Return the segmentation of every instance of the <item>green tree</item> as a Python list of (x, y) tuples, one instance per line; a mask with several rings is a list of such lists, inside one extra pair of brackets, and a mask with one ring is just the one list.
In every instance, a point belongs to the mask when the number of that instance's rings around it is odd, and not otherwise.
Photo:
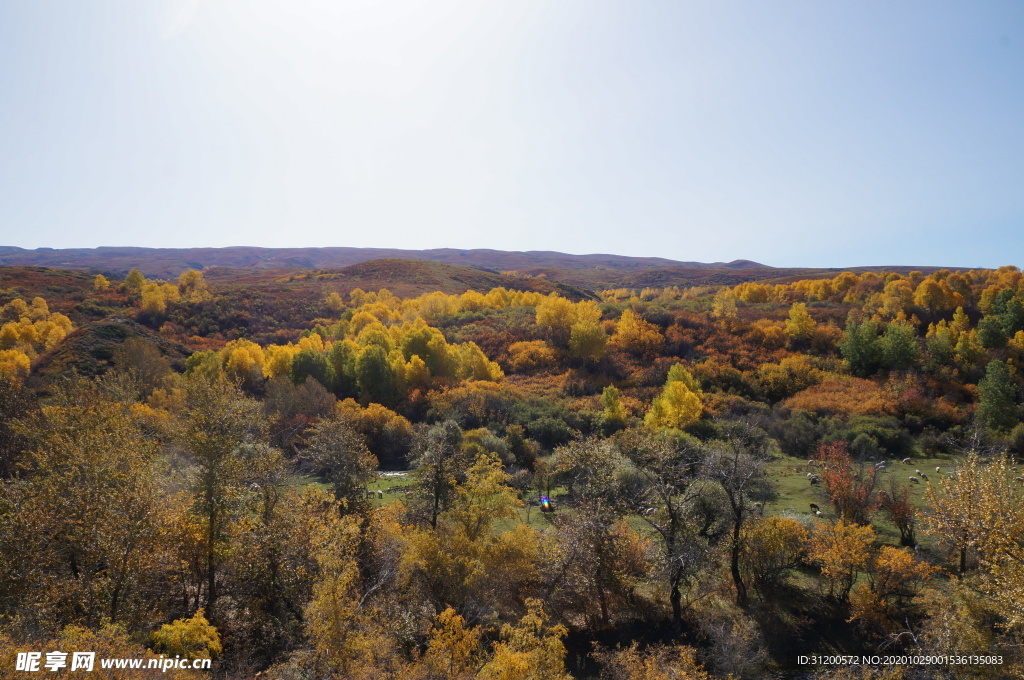
[(887, 370), (907, 370), (913, 368), (917, 363), (919, 356), (916, 335), (913, 328), (908, 322), (893, 322), (888, 325), (879, 343), (882, 367)]
[(202, 579), (200, 586), (205, 589), (205, 611), (212, 616), (219, 593), (221, 569), (231, 549), (231, 532), (239, 513), (248, 475), (254, 463), (253, 457), (261, 452), (243, 444), (263, 441), (264, 417), (259, 403), (243, 396), (239, 389), (224, 379), (210, 380), (199, 374), (193, 374), (185, 381), (184, 407), (176, 439), (191, 463), (189, 479), (193, 499), (191, 511), (199, 526), (201, 562), (198, 566)]
[(989, 315), (982, 318), (979, 322), (977, 328), (978, 339), (982, 346), (987, 349), (997, 349), (1005, 347), (1007, 341), (1007, 337), (1004, 331), (1003, 322), (999, 316)]
[(877, 324), (872, 320), (858, 322), (853, 318), (849, 318), (842, 339), (839, 343), (840, 352), (849, 365), (853, 374), (862, 377), (870, 375), (876, 371), (881, 359), (881, 348), (878, 336)]
[(948, 326), (932, 326), (926, 341), (927, 356), (925, 364), (928, 370), (932, 371), (948, 365), (952, 362), (955, 356), (955, 342), (953, 333)]
[(462, 432), (456, 422), (448, 420), (432, 427), (417, 441), (415, 460), (416, 469), (414, 473), (420, 497), (424, 500), (432, 529), (436, 528), (439, 514), (450, 504), (456, 485), (464, 473), (469, 461), (462, 448)]
[(706, 539), (714, 520), (700, 521), (694, 513), (707, 497), (706, 482), (696, 476), (697, 462), (704, 456), (699, 443), (689, 436), (671, 437), (636, 429), (623, 431), (616, 438), (617, 448), (627, 464), (620, 501), (626, 509), (637, 516), (649, 526), (658, 545), (661, 567), (669, 595), (675, 625), (682, 625), (682, 595), (684, 582), (706, 566)]
[(356, 360), (359, 353), (358, 346), (350, 339), (335, 341), (328, 351), (327, 358), (334, 375), (334, 392), (340, 399), (358, 397), (359, 391), (356, 375)]
[(979, 399), (978, 413), (983, 422), (990, 427), (997, 430), (1009, 430), (1017, 422), (1016, 409), (1017, 388), (1011, 378), (1009, 369), (1003, 361), (993, 360), (987, 365), (985, 377), (978, 383)]
[(291, 367), (291, 378), (294, 384), (298, 385), (303, 383), (308, 378), (312, 378), (329, 390), (333, 388), (335, 380), (333, 367), (324, 354), (314, 349), (304, 349), (297, 353), (293, 359)]
[(743, 423), (731, 423), (726, 428), (725, 441), (710, 447), (702, 466), (705, 475), (721, 487), (727, 502), (727, 513), (731, 522), (730, 567), (738, 606), (745, 606), (748, 601), (747, 589), (740, 572), (740, 560), (743, 546), (742, 537), (745, 523), (754, 510), (753, 502), (763, 503), (772, 497), (772, 489), (767, 479), (766, 468), (769, 457), (769, 438), (762, 430)]
[(383, 404), (390, 404), (394, 399), (395, 372), (383, 347), (373, 345), (366, 348), (361, 352), (356, 361), (356, 374), (357, 384), (361, 391), (372, 401)]
[(1004, 333), (1008, 338), (1012, 338), (1018, 331), (1024, 330), (1024, 304), (1016, 296), (1007, 301), (1004, 312), (1000, 316), (1003, 326)]
[(603, 413), (604, 422), (609, 429), (617, 430), (625, 426), (626, 420), (626, 411), (620, 400), (620, 393), (618, 389), (612, 385), (610, 385), (604, 388), (601, 397), (601, 403), (604, 408)]
[(311, 431), (309, 439), (309, 453), (317, 467), (331, 484), (335, 498), (349, 511), (366, 509), (365, 488), (376, 476), (377, 459), (367, 448), (363, 437), (345, 421), (334, 418), (321, 420)]

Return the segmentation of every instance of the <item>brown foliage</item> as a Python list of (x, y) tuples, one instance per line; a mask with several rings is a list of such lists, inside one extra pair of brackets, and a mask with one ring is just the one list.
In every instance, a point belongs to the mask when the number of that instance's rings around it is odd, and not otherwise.
[(810, 387), (785, 400), (782, 405), (789, 409), (810, 411), (823, 415), (887, 415), (893, 413), (895, 407), (892, 396), (884, 391), (875, 383), (869, 380), (832, 374), (825, 378), (818, 384)]

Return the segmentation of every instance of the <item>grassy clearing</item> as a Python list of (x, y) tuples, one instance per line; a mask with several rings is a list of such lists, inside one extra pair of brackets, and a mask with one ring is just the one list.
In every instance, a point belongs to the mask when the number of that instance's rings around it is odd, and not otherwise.
[[(798, 515), (810, 515), (810, 503), (815, 503), (822, 508), (823, 516), (833, 519), (826, 510), (827, 500), (823, 486), (810, 484), (806, 474), (815, 468), (807, 466), (807, 459), (783, 456), (771, 462), (768, 467), (768, 471), (778, 493), (778, 498), (766, 506), (766, 514), (777, 515), (789, 514)], [(898, 460), (889, 460), (887, 469), (881, 473), (879, 490), (887, 487), (891, 478), (895, 478), (899, 483), (909, 486), (913, 503), (920, 511), (926, 508), (925, 492), (929, 483), (934, 484), (952, 470), (959, 458), (949, 455), (934, 457), (913, 457), (907, 465)], [(917, 475), (918, 469), (927, 476), (927, 480), (922, 478), (919, 484), (912, 483), (908, 477)], [(939, 473), (934, 472), (937, 465), (942, 469)]]
[[(765, 506), (765, 514), (779, 516), (831, 521), (836, 519), (822, 485), (811, 485), (805, 475), (814, 468), (807, 466), (807, 459), (784, 456), (773, 461), (769, 466), (769, 473), (779, 497)], [(953, 470), (960, 457), (946, 454), (934, 457), (913, 457), (905, 465), (901, 459), (889, 459), (886, 470), (881, 473), (878, 490), (886, 489), (893, 478), (910, 489), (911, 499), (918, 511), (918, 519), (916, 537), (921, 551), (934, 553), (939, 547), (935, 538), (922, 532), (920, 518), (928, 512), (926, 490), (930, 484), (936, 484)], [(872, 519), (872, 525), (876, 532), (878, 543), (899, 546), (901, 537), (897, 528), (890, 522), (883, 512), (879, 512)], [(820, 507), (822, 514), (820, 518), (816, 517), (809, 507), (812, 502)], [(920, 483), (910, 482), (910, 476), (918, 476)], [(934, 472), (938, 465), (940, 472)], [(924, 473), (925, 480), (918, 472)]]

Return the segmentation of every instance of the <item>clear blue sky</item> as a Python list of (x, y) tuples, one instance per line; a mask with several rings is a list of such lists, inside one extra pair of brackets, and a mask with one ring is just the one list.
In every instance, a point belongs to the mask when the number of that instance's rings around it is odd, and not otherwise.
[(396, 0), (0, 0), (0, 244), (25, 247), (160, 246), (316, 246), (441, 247), (600, 252), (708, 261), (748, 258), (774, 265), (835, 266), (894, 264), (977, 266), (1024, 265), (1024, 2), (873, 0), (828, 1)]

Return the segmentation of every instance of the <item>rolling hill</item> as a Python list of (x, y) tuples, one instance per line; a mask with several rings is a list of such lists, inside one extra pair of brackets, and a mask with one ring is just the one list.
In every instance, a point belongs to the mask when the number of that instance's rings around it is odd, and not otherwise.
[(134, 266), (148, 276), (170, 277), (190, 268), (224, 267), (269, 269), (296, 268), (320, 269), (344, 267), (375, 259), (392, 258), (422, 260), (502, 271), (541, 267), (578, 270), (600, 268), (635, 271), (648, 268), (765, 269), (764, 265), (746, 260), (723, 263), (684, 262), (654, 257), (633, 257), (605, 254), (574, 255), (549, 251), (516, 252), (482, 249), (463, 250), (446, 248), (425, 250), (362, 248), (270, 248), (244, 247), (175, 249), (171, 248), (104, 247), (88, 249), (62, 249), (42, 248), (30, 250), (0, 245), (0, 266), (42, 266), (69, 269), (84, 269), (123, 274)]

